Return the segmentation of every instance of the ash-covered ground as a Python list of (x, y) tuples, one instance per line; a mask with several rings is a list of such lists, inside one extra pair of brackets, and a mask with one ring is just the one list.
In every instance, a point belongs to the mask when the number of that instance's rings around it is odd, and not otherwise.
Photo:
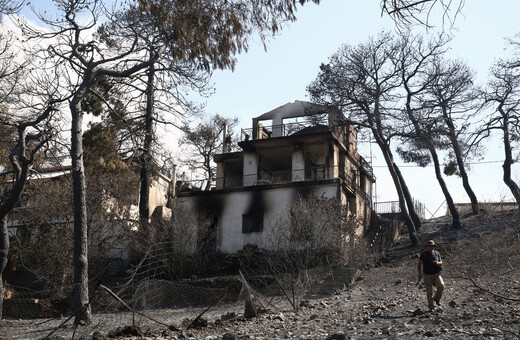
[[(425, 223), (419, 235), (423, 244), (431, 238), (438, 244), (437, 249), (443, 257), (444, 267), (442, 274), (445, 284), (444, 296), (439, 307), (429, 312), (423, 283), (416, 284), (418, 255), (425, 247), (411, 248), (407, 233), (403, 234), (396, 244), (384, 251), (377, 263), (364, 269), (356, 281), (346, 289), (331, 296), (304, 300), (297, 312), (288, 307), (264, 313), (254, 318), (245, 318), (237, 311), (245, 309), (239, 304), (220, 306), (210, 309), (204, 316), (209, 323), (197, 328), (178, 330), (151, 326), (148, 320), (140, 318), (137, 323), (143, 335), (139, 336), (128, 334), (125, 338), (166, 339), (398, 339), (422, 339), (426, 337), (441, 339), (519, 339), (520, 333), (520, 214), (513, 212), (497, 214), (488, 213), (464, 218), (462, 229), (451, 229), (449, 218), (441, 218)], [(109, 335), (123, 337), (123, 332), (115, 332), (117, 322), (111, 322), (107, 327), (90, 327), (88, 332), (79, 329), (74, 339), (108, 339)], [(182, 318), (195, 315), (193, 311), (180, 314), (176, 325), (182, 329)], [(66, 338), (57, 332), (47, 338), (56, 340), (70, 338), (71, 331)], [(120, 321), (122, 326), (130, 325), (130, 315)], [(46, 332), (31, 333), (37, 338)], [(31, 330), (31, 324), (25, 324), (27, 331)], [(52, 329), (50, 322), (46, 327)], [(26, 338), (31, 339), (28, 332)]]
[(486, 214), (464, 218), (462, 230), (451, 230), (449, 218), (443, 218), (425, 223), (419, 236), (422, 242), (432, 238), (438, 243), (437, 249), (443, 256), (444, 268), (442, 274), (445, 284), (444, 295), (439, 308), (429, 312), (423, 283), (417, 284), (417, 257), (423, 247), (413, 248), (409, 246), (408, 236), (404, 233), (399, 241), (384, 253), (378, 265), (364, 270), (359, 279), (343, 292), (333, 296), (305, 301), (298, 312), (277, 312), (250, 319), (239, 318), (234, 320), (214, 323), (203, 329), (191, 330), (180, 334), (173, 332), (163, 339), (188, 337), (199, 339), (222, 339), (227, 332), (239, 339), (420, 339), (427, 337), (442, 339), (518, 339), (520, 335), (520, 214), (511, 212), (502, 214)]

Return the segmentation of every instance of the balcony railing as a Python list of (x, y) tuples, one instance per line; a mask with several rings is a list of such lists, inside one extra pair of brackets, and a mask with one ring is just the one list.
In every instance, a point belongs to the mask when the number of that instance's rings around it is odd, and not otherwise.
[(258, 174), (258, 180), (260, 181), (264, 181), (267, 183), (287, 183), (292, 181), (292, 171), (290, 170), (285, 170), (283, 171), (277, 171), (266, 173), (266, 172)]
[(254, 128), (242, 129), (241, 132), (241, 141), (246, 141), (254, 139), (261, 139), (274, 137), (273, 135), (279, 137), (283, 137), (291, 135), (306, 128), (316, 126), (319, 124), (329, 126), (328, 120), (326, 117), (316, 121), (311, 122), (299, 122), (268, 126), (264, 126), (262, 125)]
[[(399, 201), (388, 201), (386, 202), (376, 202), (374, 205), (374, 209), (376, 213), (381, 214), (391, 214), (400, 213), (401, 211), (399, 204)], [(421, 219), (425, 219), (426, 208), (425, 204), (413, 198), (414, 205), (414, 209), (417, 214)]]
[(232, 188), (248, 186), (254, 186), (275, 184), (297, 182), (303, 182), (324, 180), (328, 179), (341, 178), (343, 182), (352, 192), (357, 194), (362, 197), (366, 204), (371, 205), (372, 200), (369, 194), (357, 184), (356, 180), (351, 176), (342, 171), (337, 167), (316, 166), (306, 173), (303, 169), (299, 170), (286, 170), (270, 172), (262, 172), (258, 174), (254, 174), (241, 176), (237, 176), (221, 177), (216, 179), (218, 188)]
[(371, 165), (362, 157), (360, 155), (360, 163), (362, 168), (372, 177), (374, 176), (373, 173), (373, 169)]
[(386, 202), (376, 202), (374, 205), (374, 209), (377, 213), (381, 214), (396, 213), (400, 213), (401, 211), (398, 201), (390, 201)]
[(346, 186), (350, 188), (354, 193), (356, 193), (362, 197), (365, 202), (369, 205), (371, 205), (372, 200), (369, 194), (363, 189), (359, 186), (353, 177), (344, 172), (340, 172), (340, 176), (343, 180)]

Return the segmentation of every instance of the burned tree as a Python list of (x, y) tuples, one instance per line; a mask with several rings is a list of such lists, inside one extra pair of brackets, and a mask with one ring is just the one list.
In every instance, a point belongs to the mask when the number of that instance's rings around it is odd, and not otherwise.
[(354, 47), (345, 45), (331, 57), (328, 64), (322, 64), (317, 79), (307, 87), (312, 99), (317, 103), (339, 107), (351, 121), (363, 128), (368, 129), (372, 134), (384, 157), (394, 183), (398, 196), (401, 212), (407, 226), (412, 244), (417, 246), (418, 242), (416, 232), (420, 227), (420, 218), (412, 219), (411, 214), (415, 214), (412, 200), (403, 177), (394, 161), (391, 145), (391, 140), (398, 134), (394, 128), (397, 117), (400, 111), (397, 102), (399, 98), (398, 90), (402, 84), (400, 77), (400, 66), (394, 62), (399, 51), (400, 41), (389, 33), (382, 33), (376, 38)]
[(433, 161), (436, 177), (444, 195), (453, 220), (453, 228), (461, 228), (460, 218), (452, 197), (443, 178), (439, 156), (437, 150), (445, 150), (450, 146), (446, 141), (446, 132), (433, 113), (434, 111), (426, 99), (428, 95), (428, 89), (438, 76), (443, 76), (432, 71), (431, 64), (445, 52), (446, 40), (441, 37), (427, 43), (418, 37), (413, 38), (409, 36), (404, 38), (399, 59), (401, 67), (401, 77), (406, 95), (404, 109), (407, 126), (404, 127), (402, 136), (409, 148), (398, 147), (398, 152), (405, 161), (413, 162), (421, 166), (425, 166)]
[(301, 300), (312, 286), (320, 282), (335, 270), (342, 272), (354, 271), (368, 264), (370, 257), (363, 241), (356, 232), (363, 228), (361, 220), (349, 214), (346, 206), (336, 199), (320, 196), (315, 191), (307, 195), (296, 195), (288, 207), (288, 211), (282, 213), (270, 223), (264, 226), (263, 242), (260, 249), (253, 247), (245, 247), (244, 255), (241, 259), (241, 269), (246, 275), (264, 278), (266, 284), (273, 282), (295, 311), (299, 309)]
[(450, 147), (454, 157), (457, 171), (462, 180), (464, 189), (470, 199), (473, 215), (479, 214), (478, 201), (476, 196), (472, 190), (466, 168), (466, 160), (475, 150), (468, 143), (464, 133), (467, 129), (467, 122), (475, 115), (476, 101), (478, 94), (473, 84), (473, 73), (468, 66), (459, 61), (449, 60), (441, 58), (436, 58), (430, 67), (429, 74), (434, 78), (428, 85), (427, 90), (428, 94), (426, 99), (428, 103), (436, 113), (435, 119), (443, 122), (446, 135), (450, 143)]
[[(56, 86), (47, 78), (27, 72), (30, 65), (29, 61), (16, 53), (13, 47), (13, 40), (10, 33), (3, 32), (0, 37), (0, 130), (2, 135), (1, 148), (2, 175), (3, 179), (0, 203), (0, 296), (0, 320), (2, 316), (3, 294), (3, 284), (2, 275), (6, 266), (10, 247), (7, 216), (19, 201), (29, 179), (31, 170), (39, 154), (56, 131), (52, 123), (60, 103), (65, 100), (58, 94)], [(5, 1), (0, 3), (2, 5), (15, 2)]]
[(413, 24), (418, 24), (427, 27), (432, 27), (430, 19), (431, 15), (437, 11), (440, 11), (442, 26), (448, 23), (449, 27), (453, 26), (459, 14), (461, 14), (465, 0), (459, 0), (455, 1), (449, 0), (382, 0), (381, 3), (382, 13), (385, 13), (391, 17), (398, 27), (403, 28), (407, 28)]
[(0, 0), (0, 23), (1, 23), (3, 14), (11, 14), (19, 12), (21, 8), (25, 5), (25, 1), (21, 0)]
[(477, 134), (476, 142), (479, 143), (486, 137), (496, 130), (501, 133), (504, 147), (503, 180), (510, 190), (520, 209), (520, 187), (512, 178), (512, 166), (518, 157), (513, 155), (513, 145), (516, 144), (520, 136), (520, 118), (518, 114), (520, 107), (520, 69), (518, 59), (509, 60), (500, 60), (491, 68), (491, 78), (489, 81), (487, 90), (484, 94), (485, 101), (490, 104), (494, 105), (495, 110), (483, 123)]
[[(1, 226), (0, 249), (0, 289), (3, 290), (2, 274), (6, 266), (9, 249), (8, 214), (14, 208), (21, 196), (25, 188), (28, 181), (30, 172), (35, 161), (36, 156), (46, 144), (51, 136), (52, 129), (49, 123), (59, 101), (57, 100), (51, 100), (44, 104), (46, 108), (32, 118), (28, 118), (24, 121), (19, 122), (11, 121), (7, 118), (2, 118), (0, 123), (2, 127), (12, 126), (16, 131), (14, 136), (15, 143), (10, 152), (9, 156), (10, 168), (2, 173), (3, 176), (7, 176), (8, 180), (4, 185), (4, 191), (3, 196), (0, 202), (0, 222)], [(3, 294), (1, 294), (0, 301), (0, 319), (2, 315), (2, 310)]]
[[(235, 69), (235, 54), (247, 50), (247, 39), (254, 33), (258, 34), (262, 42), (268, 37), (280, 30), (284, 22), (296, 20), (295, 13), (297, 4), (303, 4), (310, 0), (279, 0), (267, 3), (260, 1), (238, 1), (234, 2), (201, 0), (189, 2), (173, 0), (153, 1), (141, 0), (116, 14), (113, 21), (103, 27), (104, 36), (109, 40), (113, 39), (111, 33), (115, 31), (122, 36), (126, 34), (130, 38), (136, 33), (139, 37), (139, 43), (146, 53), (152, 53), (160, 45), (164, 46), (165, 50), (156, 62), (148, 66), (139, 82), (144, 85), (142, 89), (135, 81), (132, 86), (143, 94), (140, 99), (144, 102), (141, 119), (143, 136), (139, 146), (140, 153), (139, 157), (141, 170), (140, 203), (140, 219), (147, 222), (149, 216), (148, 205), (149, 187), (153, 158), (153, 150), (156, 145), (155, 124), (172, 124), (172, 117), (159, 117), (161, 109), (171, 115), (173, 112), (176, 118), (188, 116), (199, 109), (185, 98), (182, 94), (186, 89), (206, 94), (209, 76), (212, 69)], [(316, 4), (320, 0), (311, 0)]]

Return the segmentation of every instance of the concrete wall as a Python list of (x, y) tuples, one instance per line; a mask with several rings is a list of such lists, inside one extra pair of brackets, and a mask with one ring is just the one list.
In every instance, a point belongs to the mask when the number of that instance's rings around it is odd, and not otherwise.
[[(282, 186), (268, 186), (256, 187), (250, 190), (239, 190), (227, 192), (212, 192), (202, 195), (178, 196), (177, 207), (187, 209), (195, 214), (202, 210), (217, 216), (218, 220), (217, 243), (217, 250), (223, 253), (234, 253), (243, 249), (245, 245), (255, 245), (261, 248), (267, 248), (267, 237), (270, 232), (270, 228), (280, 222), (280, 216), (286, 215), (292, 200), (299, 194), (309, 194), (314, 191), (318, 196), (340, 199), (339, 181), (331, 181), (320, 185)], [(263, 212), (264, 220), (262, 232), (242, 233), (242, 215)]]
[(163, 176), (157, 176), (152, 179), (150, 186), (149, 203), (149, 213), (151, 217), (156, 207), (162, 206), (166, 206), (168, 202), (168, 194), (171, 189), (171, 181)]

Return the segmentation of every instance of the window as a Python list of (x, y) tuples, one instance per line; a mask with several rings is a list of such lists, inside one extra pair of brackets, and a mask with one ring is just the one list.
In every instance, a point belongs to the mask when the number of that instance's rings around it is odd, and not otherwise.
[(248, 214), (242, 215), (242, 233), (262, 232), (263, 228), (263, 213), (250, 213), (252, 214)]

